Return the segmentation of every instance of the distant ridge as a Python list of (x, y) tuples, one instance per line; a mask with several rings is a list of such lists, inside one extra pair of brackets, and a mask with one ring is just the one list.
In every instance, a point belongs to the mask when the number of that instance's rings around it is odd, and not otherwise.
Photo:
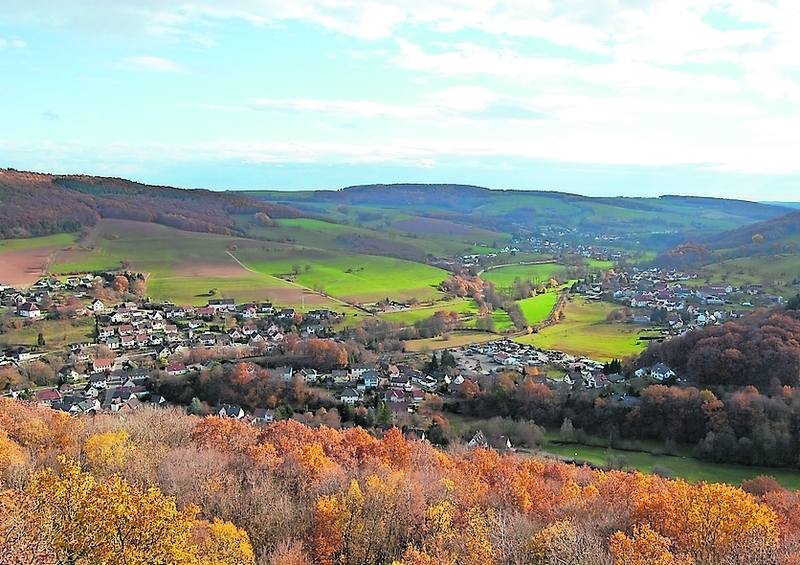
[(800, 202), (760, 202), (764, 204), (776, 205), (791, 208), (800, 209)]
[(184, 230), (231, 235), (242, 235), (230, 214), (255, 214), (260, 212), (272, 218), (297, 217), (301, 214), (293, 208), (259, 201), (247, 195), (228, 192), (215, 192), (203, 189), (185, 189), (147, 185), (123, 179), (82, 175), (55, 175), (0, 168), (0, 238), (15, 238), (41, 236), (64, 232), (75, 232), (86, 226), (92, 226), (101, 218), (125, 219), (158, 223)]

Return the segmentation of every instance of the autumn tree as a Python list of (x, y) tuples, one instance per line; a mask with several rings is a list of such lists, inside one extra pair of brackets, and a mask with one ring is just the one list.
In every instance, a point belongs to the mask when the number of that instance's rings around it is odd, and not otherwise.
[(103, 482), (97, 482), (90, 474), (83, 472), (78, 464), (69, 460), (63, 460), (60, 474), (48, 469), (35, 474), (25, 493), (37, 503), (34, 519), (41, 522), (49, 534), (52, 551), (60, 563), (101, 563), (125, 565), (159, 563), (195, 563), (196, 551), (189, 543), (192, 525), (198, 509), (193, 507), (178, 511), (174, 499), (164, 496), (156, 486), (145, 490), (136, 489), (116, 475)]

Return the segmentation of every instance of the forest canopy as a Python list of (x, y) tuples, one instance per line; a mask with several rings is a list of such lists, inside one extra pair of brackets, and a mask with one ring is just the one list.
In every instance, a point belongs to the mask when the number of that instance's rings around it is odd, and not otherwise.
[[(798, 550), (800, 497), (763, 478), (738, 487), (723, 484), (689, 483), (634, 473), (599, 470), (459, 445), (441, 452), (426, 441), (405, 438), (396, 427), (377, 437), (362, 429), (310, 428), (290, 419), (259, 428), (233, 419), (192, 417), (178, 410), (143, 410), (124, 417), (108, 415), (77, 419), (19, 401), (2, 399), (0, 409), (0, 543), (3, 562), (143, 563), (155, 557), (173, 563), (349, 564), (353, 565), (599, 563), (789, 563)], [(147, 557), (138, 557), (140, 548), (147, 548)]]

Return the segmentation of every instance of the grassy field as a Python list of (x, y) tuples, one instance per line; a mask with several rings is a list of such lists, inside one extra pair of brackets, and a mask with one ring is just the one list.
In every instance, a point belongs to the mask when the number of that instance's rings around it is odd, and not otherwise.
[(85, 341), (93, 341), (94, 331), (94, 318), (90, 316), (71, 321), (67, 320), (56, 321), (48, 320), (38, 320), (29, 322), (22, 328), (18, 330), (9, 329), (2, 337), (2, 341), (10, 345), (23, 345), (32, 346), (37, 344), (38, 333), (42, 333), (45, 339), (45, 345), (44, 350), (58, 350), (71, 343)]
[(436, 312), (440, 310), (451, 311), (456, 311), (462, 316), (472, 316), (476, 311), (473, 300), (457, 299), (452, 301), (438, 303), (434, 305), (396, 312), (383, 313), (379, 314), (381, 318), (392, 322), (410, 325), (422, 320), (430, 317)]
[(580, 299), (573, 299), (566, 305), (564, 320), (536, 334), (520, 337), (517, 341), (546, 349), (557, 349), (571, 354), (582, 355), (601, 361), (607, 361), (640, 352), (645, 347), (637, 343), (638, 332), (642, 326), (631, 324), (606, 324), (606, 315), (617, 306), (598, 302), (588, 303)]
[[(443, 296), (436, 288), (448, 273), (426, 265), (382, 257), (349, 254), (342, 251), (329, 251), (272, 242), (267, 243), (230, 237), (181, 231), (159, 225), (117, 220), (102, 220), (81, 248), (59, 252), (50, 269), (53, 273), (85, 272), (120, 268), (124, 260), (131, 270), (148, 273), (148, 292), (154, 300), (166, 299), (185, 304), (204, 304), (214, 288), (216, 296), (234, 297), (238, 300), (273, 300), (277, 305), (296, 307), (341, 307), (313, 290), (318, 289), (333, 297), (349, 301), (372, 302), (388, 297), (399, 301), (415, 297), (420, 300), (434, 300)], [(274, 275), (291, 273), (297, 268), (296, 285), (277, 279)]]
[(564, 266), (552, 263), (537, 265), (513, 265), (487, 270), (481, 275), (483, 279), (494, 283), (497, 287), (502, 288), (511, 286), (516, 278), (523, 280), (529, 279), (535, 283), (546, 283), (552, 277), (562, 276), (565, 271)]
[(533, 325), (545, 320), (550, 314), (558, 299), (558, 294), (552, 291), (540, 295), (519, 301), (517, 301), (529, 325)]
[[(680, 444), (674, 447), (673, 455), (665, 455), (665, 444), (655, 441), (643, 441), (623, 440), (619, 441), (619, 448), (610, 450), (606, 447), (604, 438), (588, 436), (587, 441), (590, 445), (571, 443), (556, 443), (559, 436), (559, 430), (546, 430), (545, 435), (545, 442), (540, 449), (541, 453), (590, 462), (601, 467), (609, 462), (609, 454), (618, 462), (620, 457), (627, 458), (626, 470), (636, 469), (645, 474), (652, 474), (656, 466), (669, 470), (676, 478), (682, 478), (689, 482), (701, 481), (725, 483), (739, 486), (743, 481), (762, 475), (772, 476), (786, 488), (792, 490), (800, 489), (800, 474), (796, 470), (764, 467), (750, 467), (734, 465), (724, 465), (702, 462), (690, 457), (695, 446)], [(459, 414), (445, 413), (454, 434), (460, 435), (473, 426), (479, 419)]]
[(234, 245), (246, 245), (252, 242), (237, 238), (183, 231), (155, 224), (118, 220), (101, 220), (93, 232), (80, 248), (60, 252), (50, 269), (52, 273), (85, 272), (108, 269), (119, 269), (122, 261), (129, 262), (131, 270), (148, 273), (152, 276), (202, 276), (217, 271), (221, 274), (228, 275), (240, 271), (244, 272), (226, 252), (227, 247)]
[(763, 284), (765, 292), (781, 295), (785, 297), (793, 296), (798, 290), (791, 285), (792, 280), (796, 278), (800, 279), (800, 255), (794, 254), (777, 254), (729, 260), (704, 266), (699, 274), (713, 281), (739, 286), (750, 284)]
[(796, 470), (761, 467), (749, 467), (733, 465), (723, 465), (697, 461), (686, 454), (692, 450), (689, 445), (678, 449), (679, 454), (674, 456), (666, 455), (656, 455), (646, 452), (608, 449), (604, 447), (573, 444), (559, 444), (548, 442), (542, 447), (542, 451), (566, 457), (588, 461), (597, 465), (605, 465), (609, 460), (609, 454), (614, 458), (625, 457), (629, 463), (623, 468), (627, 470), (636, 469), (644, 473), (651, 474), (656, 466), (669, 470), (676, 478), (682, 478), (690, 482), (700, 481), (726, 483), (739, 486), (743, 481), (762, 475), (772, 476), (785, 487), (791, 490), (800, 489), (800, 474)]
[[(354, 234), (359, 236), (384, 240), (391, 244), (403, 244), (417, 249), (423, 254), (431, 254), (439, 256), (452, 256), (458, 254), (471, 254), (487, 248), (474, 245), (480, 243), (489, 244), (493, 241), (506, 241), (508, 234), (500, 234), (474, 229), (468, 229), (463, 233), (410, 234), (409, 230), (394, 229), (389, 220), (384, 220), (360, 223), (355, 215), (351, 218), (335, 214), (337, 220), (351, 222), (338, 224), (307, 218), (278, 220), (273, 227), (252, 225), (250, 216), (236, 216), (237, 224), (245, 227), (248, 235), (273, 241), (284, 241), (303, 246), (339, 251), (348, 251), (347, 244), (336, 240), (337, 236)], [(412, 221), (410, 217), (406, 221)]]
[(0, 240), (0, 253), (7, 251), (11, 251), (25, 249), (29, 249), (38, 247), (58, 245), (68, 246), (73, 244), (77, 238), (77, 234), (57, 234), (51, 236), (23, 239), (18, 239)]
[(430, 350), (459, 347), (473, 343), (491, 341), (503, 337), (498, 334), (476, 331), (462, 330), (451, 332), (448, 340), (440, 337), (416, 340), (406, 342), (406, 351), (413, 352), (422, 352)]
[(444, 294), (436, 288), (447, 276), (446, 271), (423, 264), (383, 257), (349, 254), (309, 248), (281, 249), (274, 250), (266, 246), (260, 249), (250, 248), (237, 250), (234, 255), (250, 269), (263, 274), (275, 275), (290, 274), (296, 271), (295, 279), (298, 284), (308, 288), (321, 289), (327, 294), (346, 301), (357, 299), (361, 302), (372, 302), (387, 298), (398, 300), (417, 299), (421, 301), (439, 299)]

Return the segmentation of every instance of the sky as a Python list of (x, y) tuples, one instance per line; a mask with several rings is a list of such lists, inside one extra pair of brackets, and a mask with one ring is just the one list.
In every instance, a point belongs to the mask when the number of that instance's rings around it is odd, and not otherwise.
[(766, 201), (800, 201), (800, 3), (796, 0), (387, 0), (0, 0), (0, 167), (56, 173), (78, 173), (122, 177), (153, 184), (226, 190), (257, 189), (332, 189), (367, 183), (461, 183), (499, 189), (555, 190), (593, 196), (651, 196), (680, 194)]

